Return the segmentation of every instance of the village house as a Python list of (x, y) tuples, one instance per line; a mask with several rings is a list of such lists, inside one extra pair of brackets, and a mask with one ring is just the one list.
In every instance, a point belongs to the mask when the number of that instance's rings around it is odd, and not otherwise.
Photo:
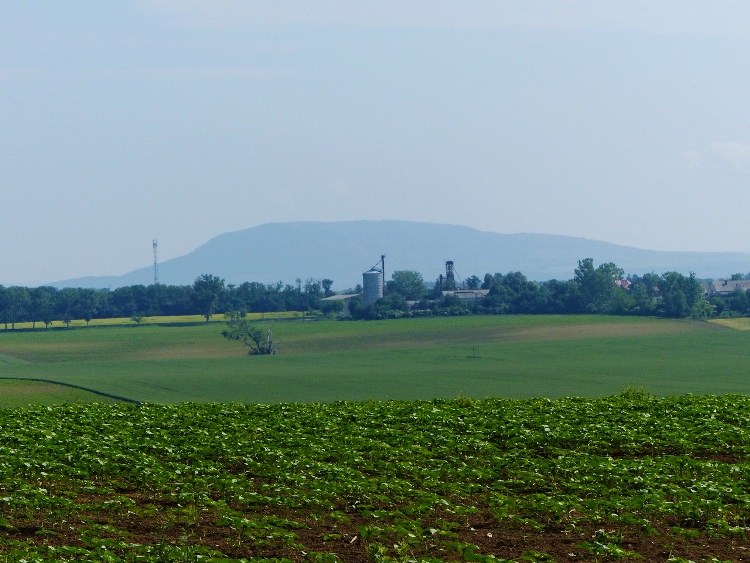
[(750, 280), (743, 280), (722, 280), (712, 281), (708, 283), (708, 289), (707, 294), (709, 298), (714, 296), (725, 297), (731, 296), (735, 291), (747, 292), (750, 288)]

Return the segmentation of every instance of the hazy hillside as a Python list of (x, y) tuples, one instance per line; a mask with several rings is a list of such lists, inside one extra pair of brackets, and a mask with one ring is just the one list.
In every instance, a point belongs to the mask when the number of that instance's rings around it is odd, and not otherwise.
[[(631, 274), (658, 273), (673, 270), (686, 274), (693, 270), (699, 277), (717, 278), (750, 271), (750, 254), (737, 253), (673, 252), (643, 250), (582, 238), (535, 234), (497, 234), (461, 226), (400, 221), (353, 221), (349, 222), (297, 222), (268, 224), (217, 236), (187, 255), (163, 262), (159, 267), (160, 283), (177, 285), (190, 284), (199, 274), (210, 273), (236, 284), (246, 281), (294, 283), (295, 278), (331, 278), (335, 289), (341, 290), (361, 283), (361, 274), (377, 263), (382, 253), (386, 255), (386, 278), (397, 269), (418, 270), (428, 282), (436, 279), (444, 270), (445, 260), (453, 260), (457, 274), (462, 278), (498, 272), (520, 271), (533, 280), (570, 279), (579, 259), (590, 257), (597, 263), (612, 261)], [(59, 287), (115, 287), (153, 283), (153, 266), (149, 265), (122, 276), (85, 277), (49, 284)]]

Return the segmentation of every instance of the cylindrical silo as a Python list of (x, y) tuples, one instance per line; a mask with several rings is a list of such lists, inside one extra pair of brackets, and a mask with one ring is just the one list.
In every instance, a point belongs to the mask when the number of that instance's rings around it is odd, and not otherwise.
[(372, 303), (383, 297), (383, 276), (380, 270), (374, 268), (363, 273), (363, 302), (367, 304)]

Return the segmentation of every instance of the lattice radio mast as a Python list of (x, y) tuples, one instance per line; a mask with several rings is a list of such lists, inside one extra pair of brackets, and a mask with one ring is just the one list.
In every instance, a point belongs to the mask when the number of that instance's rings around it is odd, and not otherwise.
[(456, 288), (455, 277), (454, 264), (452, 260), (448, 260), (446, 263), (446, 290), (455, 290)]
[(157, 249), (158, 243), (156, 239), (153, 239), (153, 243), (154, 267), (154, 285), (159, 285), (158, 261), (158, 254)]

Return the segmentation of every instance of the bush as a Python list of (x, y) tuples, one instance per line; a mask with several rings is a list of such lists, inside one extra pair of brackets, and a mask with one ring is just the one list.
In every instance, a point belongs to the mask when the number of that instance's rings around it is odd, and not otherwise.
[(636, 401), (649, 400), (654, 398), (647, 388), (643, 386), (637, 386), (630, 384), (621, 390), (620, 396), (625, 399), (629, 401)]

